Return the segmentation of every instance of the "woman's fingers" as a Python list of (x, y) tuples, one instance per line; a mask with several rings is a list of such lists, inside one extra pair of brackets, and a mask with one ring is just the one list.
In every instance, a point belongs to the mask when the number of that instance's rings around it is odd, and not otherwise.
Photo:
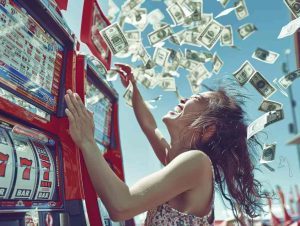
[(72, 114), (76, 120), (77, 117), (78, 119), (78, 114), (76, 109), (75, 106), (72, 101), (69, 93), (65, 95), (65, 99), (68, 109)]

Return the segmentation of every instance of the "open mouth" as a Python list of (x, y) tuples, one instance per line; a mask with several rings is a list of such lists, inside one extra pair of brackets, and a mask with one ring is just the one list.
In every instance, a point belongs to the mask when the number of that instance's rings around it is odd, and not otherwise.
[(178, 105), (174, 107), (174, 112), (179, 113), (181, 113), (183, 109), (183, 106), (182, 105)]

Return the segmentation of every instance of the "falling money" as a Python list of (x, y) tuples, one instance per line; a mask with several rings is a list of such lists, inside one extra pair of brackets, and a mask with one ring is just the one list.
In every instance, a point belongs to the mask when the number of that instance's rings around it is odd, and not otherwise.
[(273, 161), (275, 158), (276, 143), (272, 144), (264, 144), (263, 151), (261, 158), (260, 163), (267, 163)]

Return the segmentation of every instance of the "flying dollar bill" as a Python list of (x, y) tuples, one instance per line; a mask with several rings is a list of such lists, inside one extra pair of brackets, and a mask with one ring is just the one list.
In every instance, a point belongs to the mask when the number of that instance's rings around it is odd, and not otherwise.
[(179, 66), (184, 68), (185, 69), (189, 71), (193, 71), (194, 69), (200, 67), (198, 66), (202, 64), (196, 61), (190, 60), (189, 60), (184, 57), (183, 56), (180, 60)]
[(269, 100), (263, 100), (258, 109), (259, 111), (266, 112), (272, 111), (279, 110), (283, 108), (283, 104), (281, 104), (281, 103)]
[(251, 78), (255, 73), (256, 71), (254, 67), (252, 66), (250, 62), (246, 61), (245, 61), (237, 71), (233, 72), (233, 75), (234, 77), (241, 86), (244, 86)]
[(212, 60), (213, 56), (210, 52), (203, 52), (205, 51), (199, 52), (194, 50), (186, 49), (185, 50), (185, 55), (186, 59), (196, 61), (200, 63), (204, 63), (208, 62)]
[(202, 81), (203, 80), (198, 79), (191, 75), (188, 75), (187, 78), (188, 81), (192, 92), (194, 94), (198, 94), (200, 91), (200, 85)]
[(172, 34), (169, 40), (173, 43), (177, 45), (181, 45), (183, 42), (185, 38), (184, 37), (185, 30), (181, 30), (183, 31), (180, 31), (176, 33)]
[(153, 56), (153, 60), (156, 64), (161, 66), (165, 66), (171, 53), (172, 52), (167, 49), (163, 48), (156, 48)]
[(114, 55), (120, 52), (129, 47), (128, 41), (127, 40), (120, 27), (118, 23), (114, 23), (100, 31), (101, 34), (104, 40)]
[(167, 11), (171, 17), (174, 23), (174, 24), (179, 25), (183, 23), (185, 18), (185, 14), (181, 6), (177, 3), (174, 4), (167, 8)]
[(249, 14), (245, 1), (246, 0), (237, 0), (237, 2), (235, 2), (234, 6), (236, 7), (235, 12), (238, 20), (241, 20), (250, 15)]
[(215, 53), (213, 56), (213, 71), (215, 74), (219, 74), (220, 71), (224, 64), (224, 63), (219, 56)]
[(263, 148), (263, 152), (260, 160), (260, 163), (267, 163), (273, 161), (275, 159), (276, 143), (272, 143), (274, 144), (264, 144)]
[(232, 26), (230, 25), (226, 25), (228, 26), (225, 26), (223, 31), (221, 35), (220, 41), (220, 45), (223, 46), (234, 46), (233, 33)]
[(202, 45), (202, 44), (197, 38), (199, 37), (200, 33), (197, 31), (193, 29), (188, 29), (190, 30), (185, 30), (183, 34), (182, 34), (184, 38), (183, 40), (183, 44), (194, 45), (192, 46), (201, 47)]
[(206, 27), (202, 33), (200, 35), (197, 40), (201, 42), (206, 49), (211, 50), (219, 39), (224, 28), (221, 24), (214, 20), (212, 20)]
[(245, 24), (241, 26), (238, 28), (238, 32), (240, 36), (243, 39), (241, 40), (245, 40), (247, 38), (256, 31), (257, 31), (257, 29), (255, 25), (251, 23), (246, 23), (248, 24)]
[(125, 103), (131, 107), (132, 107), (132, 102), (133, 90), (133, 86), (131, 82), (129, 82), (129, 84), (126, 89), (124, 95), (123, 93), (123, 97), (125, 101)]
[(283, 109), (281, 109), (279, 110), (268, 112), (263, 115), (251, 123), (247, 128), (247, 139), (251, 138), (251, 137), (264, 129), (266, 127), (285, 118), (284, 117)]
[(286, 89), (292, 84), (294, 80), (300, 77), (300, 69), (298, 69), (282, 77), (278, 80), (278, 83), (285, 89)]
[(131, 24), (136, 27), (139, 31), (143, 31), (146, 27), (148, 24), (148, 18), (147, 9), (145, 8), (138, 8), (133, 10), (126, 16), (125, 21), (125, 22)]
[(148, 38), (151, 45), (154, 45), (165, 40), (170, 37), (173, 33), (173, 31), (171, 27), (167, 24), (157, 30), (154, 31), (148, 34)]
[(249, 81), (253, 86), (263, 97), (267, 99), (277, 91), (277, 89), (270, 83), (267, 80), (260, 72), (256, 72), (251, 78)]
[(128, 0), (122, 5), (121, 9), (122, 7), (122, 12), (128, 13), (135, 8), (143, 3), (146, 0)]
[(124, 34), (128, 42), (134, 41), (137, 42), (141, 41), (141, 32), (138, 30), (128, 30), (124, 32)]
[(218, 0), (218, 3), (219, 1), (221, 5), (225, 8), (229, 2), (231, 0)]
[(283, 0), (288, 8), (297, 19), (300, 15), (300, 2), (297, 0)]
[(165, 91), (176, 91), (176, 83), (174, 78), (168, 77), (164, 77), (166, 78), (160, 78), (159, 81), (159, 86)]
[(279, 39), (292, 35), (299, 29), (300, 25), (300, 17), (298, 18), (297, 18), (289, 22), (287, 25), (283, 26), (279, 35), (278, 38)]
[(278, 53), (267, 50), (265, 50), (261, 48), (257, 48), (253, 54), (252, 53), (252, 58), (253, 58), (260, 61), (270, 64), (276, 63), (275, 62), (279, 56), (279, 54)]

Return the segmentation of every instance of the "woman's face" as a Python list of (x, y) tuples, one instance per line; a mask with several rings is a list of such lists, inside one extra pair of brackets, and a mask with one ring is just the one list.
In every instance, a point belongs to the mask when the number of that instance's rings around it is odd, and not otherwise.
[[(178, 105), (174, 107), (174, 111), (169, 111), (162, 119), (163, 121), (166, 125), (167, 126), (170, 133), (174, 130), (176, 130), (181, 129), (186, 127), (187, 120), (189, 117), (189, 115), (200, 114), (205, 110), (208, 104), (209, 99), (213, 93), (214, 92), (205, 92), (200, 94), (191, 96), (189, 99), (182, 99)], [(185, 120), (181, 120), (181, 119), (185, 119)]]

